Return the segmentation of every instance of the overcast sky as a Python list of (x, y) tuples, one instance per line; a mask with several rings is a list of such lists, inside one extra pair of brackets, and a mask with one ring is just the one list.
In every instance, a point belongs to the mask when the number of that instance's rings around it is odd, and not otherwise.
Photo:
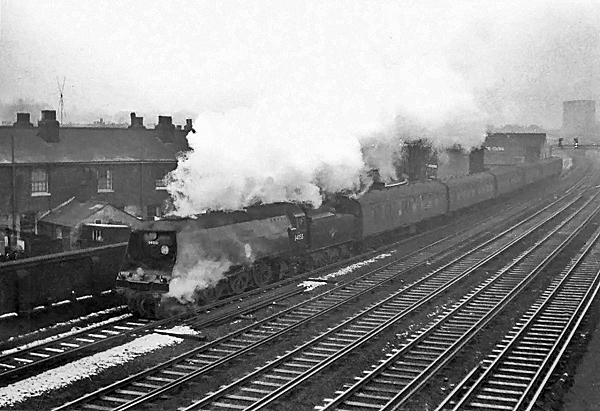
[(223, 112), (240, 107), (250, 107), (260, 102), (299, 98), (299, 104), (330, 98), (336, 106), (346, 104), (346, 110), (355, 114), (361, 107), (367, 111), (366, 128), (399, 112), (411, 114), (425, 123), (438, 124), (453, 118), (476, 117), (490, 124), (518, 123), (560, 128), (562, 100), (598, 98), (600, 5), (599, 1), (429, 1), (425, 0), (371, 1), (328, 0), (314, 1), (164, 1), (0, 0), (0, 103), (4, 104), (0, 120), (12, 120), (19, 99), (30, 105), (36, 119), (41, 107), (56, 109), (59, 96), (57, 81), (66, 78), (64, 98), (68, 121), (89, 121), (103, 116), (115, 122), (121, 113), (197, 115), (206, 110)]

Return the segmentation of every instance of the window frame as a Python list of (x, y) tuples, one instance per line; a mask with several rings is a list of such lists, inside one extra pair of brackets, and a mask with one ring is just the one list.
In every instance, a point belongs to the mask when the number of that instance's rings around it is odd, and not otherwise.
[(167, 189), (167, 185), (163, 178), (159, 178), (161, 179), (155, 179), (155, 190), (162, 191), (166, 191)]
[[(113, 181), (114, 178), (112, 169), (107, 168), (97, 171), (97, 193), (110, 193), (114, 192), (114, 188)], [(106, 183), (104, 187), (101, 187), (101, 183), (102, 181)]]
[[(145, 219), (149, 219), (162, 218), (164, 215), (162, 206), (158, 204), (147, 204), (145, 207), (145, 213), (146, 211)], [(151, 207), (154, 212), (152, 216), (147, 212), (151, 209)]]
[[(30, 176), (30, 191), (32, 197), (48, 196), (50, 195), (49, 172), (44, 168), (32, 168)], [(34, 179), (37, 173), (43, 173), (44, 179)]]

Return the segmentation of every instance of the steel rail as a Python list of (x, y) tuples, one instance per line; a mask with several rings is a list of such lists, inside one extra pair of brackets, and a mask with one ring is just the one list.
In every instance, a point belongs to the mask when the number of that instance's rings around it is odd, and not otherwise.
[[(184, 409), (186, 411), (210, 406), (228, 409), (229, 408), (254, 410), (266, 406), (354, 350), (390, 327), (413, 310), (430, 301), (474, 270), (470, 268), (462, 275), (446, 281), (442, 287), (436, 286), (435, 291), (415, 290), (414, 295), (416, 301), (406, 301), (403, 307), (401, 300), (394, 295), (354, 316), (343, 323), (255, 371)], [(231, 394), (231, 391), (242, 389), (242, 394)], [(368, 314), (374, 314), (369, 319)], [(477, 268), (482, 265), (477, 263)]]
[[(154, 389), (151, 392), (145, 393), (133, 390), (125, 390), (131, 392), (135, 392), (143, 395), (144, 400), (135, 399), (116, 408), (105, 407), (105, 409), (127, 409), (141, 402), (146, 401), (150, 398), (154, 398), (190, 379), (195, 378), (199, 375), (211, 370), (224, 363), (225, 359), (219, 358), (211, 363), (207, 363), (202, 367), (195, 366), (196, 370), (191, 373), (185, 373), (188, 375), (180, 375), (180, 378), (170, 382), (165, 381), (167, 386), (166, 388), (155, 383), (145, 385), (153, 385), (153, 387), (145, 387)], [(117, 390), (132, 381), (143, 378), (152, 372), (155, 372), (160, 369), (183, 360), (184, 360), (192, 355), (195, 355), (202, 350), (206, 350), (223, 341), (221, 339), (211, 343), (210, 345), (201, 347), (176, 358), (168, 362), (152, 368), (149, 372), (143, 372), (125, 380), (120, 381), (102, 389), (64, 405), (58, 409), (65, 409), (102, 396), (106, 398), (105, 394), (113, 390)], [(226, 362), (250, 350), (244, 348), (239, 350), (239, 353), (231, 353), (231, 356), (226, 356)], [(556, 202), (545, 207), (535, 215), (540, 215), (545, 212), (555, 204)], [(560, 209), (563, 210), (573, 204), (578, 199), (576, 198)], [(522, 225), (533, 219), (534, 216), (530, 216), (519, 224)], [(301, 322), (298, 322), (297, 326), (301, 325), (309, 321), (315, 317), (311, 317)], [(419, 254), (423, 257), (430, 257), (428, 256), (423, 256), (423, 253), (414, 252), (410, 255), (415, 255)], [(261, 343), (262, 344), (273, 339), (269, 337), (269, 339), (263, 339)], [(284, 312), (290, 312), (298, 307), (292, 307)], [(444, 244), (444, 238), (436, 243), (437, 244)], [(258, 323), (248, 327), (250, 328), (258, 326), (262, 323)], [(511, 229), (503, 231), (502, 235), (507, 234)], [(511, 242), (516, 242), (522, 237), (518, 237)], [(259, 347), (258, 341), (252, 348)], [(235, 335), (231, 335), (222, 338), (235, 337)], [(281, 313), (278, 313), (272, 317), (276, 317)], [(110, 396), (110, 398), (117, 398), (119, 397)], [(422, 263), (428, 259), (422, 259)], [(281, 334), (278, 334), (272, 338), (275, 338)], [(242, 329), (243, 333), (248, 330)], [(362, 276), (366, 278), (369, 274)], [(489, 221), (494, 221), (494, 218)], [(380, 287), (380, 284), (375, 285)], [(385, 282), (389, 280), (384, 280)]]
[[(525, 258), (544, 245), (557, 239), (556, 233), (577, 216), (573, 216), (548, 234), (528, 251), (526, 256), (524, 253), (494, 276), (492, 282), (486, 282), (447, 312), (426, 329), (419, 331), (418, 335), (364, 376), (356, 383), (341, 393), (334, 399), (326, 400), (327, 405), (318, 408), (322, 410), (339, 409), (353, 409), (361, 406), (383, 410), (395, 409), (402, 405), (415, 393), (440, 369), (449, 361), (525, 287), (575, 236), (592, 217), (593, 213), (581, 223), (577, 223), (576, 229), (557, 245), (551, 253), (544, 251), (541, 259), (511, 292), (494, 304), (490, 304), (496, 296), (487, 295), (483, 303), (479, 303), (474, 299), (494, 284), (496, 280), (503, 281), (511, 274), (511, 269), (519, 275), (524, 275), (523, 264), (532, 265)], [(360, 402), (356, 397), (373, 401), (370, 403)], [(600, 205), (594, 210), (594, 214), (600, 209)], [(459, 318), (457, 325), (451, 324)]]
[[(475, 380), (463, 380), (457, 387), (436, 409), (441, 410), (449, 406), (454, 410), (472, 407), (480, 409), (499, 407), (517, 410), (523, 407), (532, 407), (565, 349), (569, 341), (598, 291), (599, 279), (600, 246), (597, 242), (600, 237), (599, 229), (580, 253), (547, 289), (541, 299), (523, 316), (521, 320), (496, 348), (497, 353), (483, 361), (479, 368), (480, 373)], [(525, 358), (517, 351), (530, 349), (535, 344), (536, 349), (531, 358)], [(531, 399), (532, 391), (538, 386), (536, 394)], [(553, 367), (548, 365), (554, 359)], [(460, 399), (455, 399), (460, 394)]]

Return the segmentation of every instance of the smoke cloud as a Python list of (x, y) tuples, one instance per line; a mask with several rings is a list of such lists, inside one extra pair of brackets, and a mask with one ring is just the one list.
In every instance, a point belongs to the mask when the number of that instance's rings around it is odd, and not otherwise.
[[(488, 125), (517, 124), (559, 128), (562, 100), (599, 97), (599, 38), (598, 9), (581, 4), (566, 12), (563, 6), (545, 8), (537, 4), (522, 8), (522, 14), (512, 15), (511, 5), (501, 4), (489, 10), (477, 10), (465, 19), (460, 8), (450, 9), (450, 17), (436, 25), (419, 24), (439, 11), (433, 8), (420, 17), (415, 9), (389, 4), (369, 5), (354, 3), (346, 8), (331, 4), (307, 6), (299, 18), (285, 20), (267, 28), (278, 52), (266, 61), (254, 61), (242, 53), (241, 58), (249, 61), (249, 72), (262, 82), (258, 88), (241, 87), (244, 102), (236, 107), (220, 106), (217, 111), (205, 110), (194, 123), (197, 133), (188, 135), (191, 151), (180, 158), (178, 168), (170, 174), (168, 188), (173, 197), (176, 215), (187, 216), (211, 210), (236, 210), (252, 204), (282, 201), (306, 202), (318, 208), (325, 194), (343, 190), (357, 192), (369, 178), (368, 171), (376, 167), (384, 181), (398, 179), (397, 167), (403, 142), (426, 138), (438, 149), (441, 162), (449, 161), (444, 148), (467, 149), (481, 145)], [(242, 76), (231, 76), (234, 85)], [(202, 288), (206, 280), (195, 281)]]
[[(168, 188), (173, 197), (177, 215), (185, 216), (217, 209), (234, 210), (259, 202), (294, 201), (320, 206), (324, 194), (344, 190), (356, 191), (361, 185), (360, 178), (367, 168), (378, 166), (388, 177), (393, 177), (392, 162), (402, 140), (429, 136), (442, 144), (462, 143), (467, 147), (481, 143), (484, 135), (484, 123), (474, 98), (463, 78), (449, 67), (443, 56), (429, 51), (416, 57), (411, 45), (404, 41), (407, 29), (393, 20), (404, 12), (400, 7), (388, 5), (362, 10), (363, 4), (353, 4), (351, 8), (330, 4), (319, 5), (311, 4), (298, 19), (284, 15), (288, 20), (273, 28), (273, 40), (281, 52), (268, 61), (257, 62), (248, 70), (265, 69), (257, 75), (265, 81), (260, 90), (246, 106), (217, 113), (206, 110), (195, 122), (196, 134), (187, 136), (192, 150), (180, 159), (179, 166), (169, 177)], [(448, 124), (461, 123), (466, 119), (480, 128), (472, 135), (459, 128), (447, 129)]]

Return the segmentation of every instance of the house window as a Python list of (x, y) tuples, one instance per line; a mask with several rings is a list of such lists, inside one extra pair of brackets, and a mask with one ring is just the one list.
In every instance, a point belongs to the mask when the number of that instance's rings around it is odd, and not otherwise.
[(92, 240), (96, 241), (101, 242), (103, 241), (102, 232), (100, 229), (96, 229), (92, 230)]
[(147, 218), (151, 218), (160, 217), (162, 216), (162, 212), (161, 207), (160, 205), (148, 205), (146, 212)]
[(48, 175), (45, 169), (33, 169), (31, 175), (31, 196), (49, 195), (48, 184)]
[(55, 238), (58, 239), (62, 239), (63, 237), (63, 235), (61, 227), (56, 227), (55, 230)]
[(113, 192), (113, 181), (112, 170), (106, 169), (107, 170), (98, 171), (98, 192)]
[(166, 190), (166, 184), (163, 177), (160, 179), (156, 179), (155, 182), (155, 189), (158, 190)]

